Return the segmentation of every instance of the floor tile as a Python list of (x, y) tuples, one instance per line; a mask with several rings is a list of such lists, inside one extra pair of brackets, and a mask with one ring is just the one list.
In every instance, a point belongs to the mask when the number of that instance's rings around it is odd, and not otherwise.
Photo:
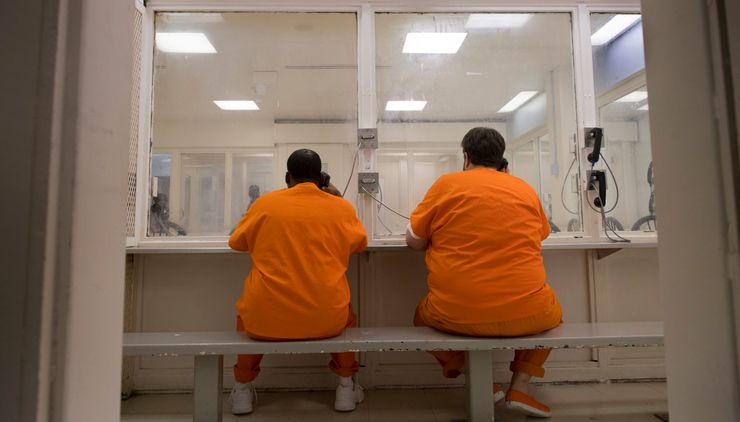
[[(354, 412), (340, 413), (333, 410), (334, 391), (298, 392), (258, 392), (258, 401), (253, 414), (239, 417), (230, 414), (226, 394), (224, 398), (224, 422), (336, 422), (431, 422), (447, 422), (465, 419), (466, 413), (466, 390), (461, 388), (366, 390), (365, 400)], [(665, 383), (610, 383), (606, 384), (550, 384), (532, 385), (530, 393), (553, 409), (552, 422), (661, 422), (652, 414), (667, 411)], [(192, 396), (188, 394), (152, 394), (136, 396), (122, 402), (122, 422), (183, 422), (192, 420)], [(500, 404), (496, 408), (496, 422), (521, 422), (533, 420)]]
[(428, 407), (425, 394), (425, 390), (417, 389), (395, 389), (391, 390), (383, 389), (378, 390), (366, 390), (365, 403), (371, 411), (383, 411), (397, 409), (419, 408), (424, 409)]

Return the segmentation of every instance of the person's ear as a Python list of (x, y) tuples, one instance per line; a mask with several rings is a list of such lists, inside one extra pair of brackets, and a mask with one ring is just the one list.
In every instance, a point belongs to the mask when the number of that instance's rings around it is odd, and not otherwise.
[(466, 170), (468, 168), (469, 164), (468, 154), (465, 152), (463, 153), (464, 159), (463, 171), (464, 170)]
[(291, 173), (287, 172), (285, 174), (285, 181), (286, 185), (290, 186), (290, 174)]

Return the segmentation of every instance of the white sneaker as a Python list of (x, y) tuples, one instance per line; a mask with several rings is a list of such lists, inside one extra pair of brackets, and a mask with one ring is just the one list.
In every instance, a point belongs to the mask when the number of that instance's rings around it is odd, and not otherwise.
[(335, 410), (343, 412), (347, 412), (355, 410), (357, 404), (364, 400), (364, 389), (351, 377), (340, 377), (340, 381), (336, 390), (335, 403)]
[(235, 382), (229, 400), (231, 404), (231, 413), (235, 415), (241, 415), (248, 414), (253, 412), (254, 404), (256, 401), (256, 393), (252, 383), (243, 383)]

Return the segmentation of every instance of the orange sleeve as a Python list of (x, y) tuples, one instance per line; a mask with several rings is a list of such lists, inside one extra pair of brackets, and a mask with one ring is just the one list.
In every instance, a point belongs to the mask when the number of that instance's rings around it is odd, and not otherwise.
[(349, 202), (344, 199), (341, 199), (343, 207), (348, 216), (347, 219), (348, 223), (344, 228), (350, 244), (350, 253), (352, 254), (364, 251), (368, 243), (368, 238), (363, 225), (358, 218), (355, 209)]
[(441, 177), (432, 185), (426, 193), (423, 199), (412, 213), (410, 217), (410, 228), (415, 236), (428, 240), (431, 236), (431, 227), (438, 210), (443, 197), (444, 189)]
[(549, 235), (551, 231), (550, 227), (550, 223), (544, 210), (538, 198), (537, 203), (541, 217), (542, 224), (541, 233), (541, 240), (545, 240)]
[(229, 247), (234, 250), (246, 252), (251, 252), (251, 246), (249, 241), (250, 235), (253, 231), (254, 221), (256, 220), (256, 216), (260, 211), (261, 206), (257, 206), (260, 202), (259, 197), (244, 215), (231, 235), (228, 242)]
[(360, 221), (356, 217), (355, 220), (352, 224), (350, 231), (353, 240), (351, 249), (352, 253), (357, 253), (361, 252), (365, 250), (368, 244), (368, 238), (364, 229)]

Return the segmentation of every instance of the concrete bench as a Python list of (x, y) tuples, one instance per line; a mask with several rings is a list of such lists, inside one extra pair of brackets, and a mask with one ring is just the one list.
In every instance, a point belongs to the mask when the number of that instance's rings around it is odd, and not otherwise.
[(661, 322), (631, 322), (626, 323), (566, 323), (554, 329), (538, 335), (510, 338), (482, 338), (450, 335), (426, 327), (358, 328), (347, 329), (339, 336), (327, 339), (307, 341), (263, 342), (253, 340), (238, 332), (199, 332), (125, 333), (123, 351), (124, 356), (171, 356), (194, 355), (194, 422), (222, 421), (222, 406), (223, 354), (282, 354), (342, 352), (462, 350), (466, 352), (466, 384), (468, 392), (468, 420), (472, 422), (493, 421), (494, 407), (492, 391), (493, 378), (492, 351), (513, 349), (655, 346), (663, 344), (663, 326)]

